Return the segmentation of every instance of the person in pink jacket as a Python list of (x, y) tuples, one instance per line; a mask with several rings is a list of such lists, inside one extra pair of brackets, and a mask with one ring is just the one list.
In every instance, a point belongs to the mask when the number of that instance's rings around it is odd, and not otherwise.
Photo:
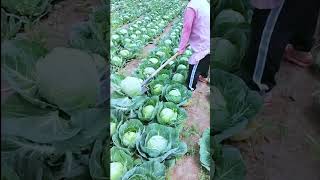
[(249, 87), (254, 90), (259, 91), (265, 98), (265, 104), (270, 105), (272, 98), (271, 91), (276, 85), (275, 75), (279, 70), (281, 61), (283, 57), (288, 60), (304, 67), (310, 65), (312, 61), (312, 57), (310, 53), (313, 43), (313, 36), (315, 31), (320, 5), (320, 0), (251, 0), (251, 3), (254, 8), (254, 11), (251, 23), (251, 38), (249, 48), (242, 67), (245, 69), (245, 79)]
[(179, 54), (183, 54), (188, 44), (189, 43), (193, 53), (189, 60), (189, 70), (187, 79), (186, 84), (188, 89), (194, 91), (196, 87), (198, 79), (207, 82), (206, 78), (208, 77), (208, 72), (210, 64), (210, 4), (205, 0), (190, 0), (185, 11), (184, 18), (183, 28), (179, 48)]

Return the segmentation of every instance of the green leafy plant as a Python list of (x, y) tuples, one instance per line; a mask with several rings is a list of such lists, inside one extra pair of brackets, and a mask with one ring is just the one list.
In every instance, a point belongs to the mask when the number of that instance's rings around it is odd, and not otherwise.
[(171, 102), (165, 102), (161, 104), (157, 115), (157, 122), (164, 125), (175, 126), (179, 126), (186, 120), (187, 116), (186, 111), (175, 104)]
[(179, 132), (177, 129), (169, 127), (155, 123), (152, 123), (147, 126), (143, 132), (137, 144), (137, 149), (141, 157), (148, 160), (155, 160), (160, 162), (180, 156), (184, 155), (187, 151), (187, 145), (179, 139)]
[(165, 87), (164, 93), (163, 95), (167, 101), (175, 103), (179, 105), (179, 106), (182, 105), (186, 104), (191, 97), (192, 96), (192, 92), (186, 88), (187, 87), (181, 84), (173, 84)]

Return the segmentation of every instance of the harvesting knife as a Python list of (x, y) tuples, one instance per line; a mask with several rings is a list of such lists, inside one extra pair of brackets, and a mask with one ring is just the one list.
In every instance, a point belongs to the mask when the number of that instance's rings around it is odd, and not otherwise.
[(167, 65), (179, 55), (178, 51), (176, 54), (175, 54), (170, 58), (163, 64), (154, 72), (145, 80), (144, 81), (142, 84), (142, 93), (144, 93), (149, 90), (148, 89), (147, 85), (150, 80), (156, 75)]

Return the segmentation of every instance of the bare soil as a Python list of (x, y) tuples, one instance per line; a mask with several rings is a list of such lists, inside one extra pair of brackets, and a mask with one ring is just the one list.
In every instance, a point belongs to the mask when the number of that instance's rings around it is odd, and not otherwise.
[(210, 127), (210, 106), (208, 97), (210, 92), (209, 86), (201, 82), (198, 82), (197, 88), (193, 93), (190, 106), (186, 107), (186, 109), (188, 114), (188, 118), (186, 122), (186, 127), (193, 127), (197, 130), (197, 134), (192, 134), (188, 137), (181, 139), (187, 143), (190, 152), (191, 148), (191, 153), (180, 160), (177, 163), (174, 167), (170, 176), (174, 180), (186, 179), (187, 180), (199, 180), (202, 174), (201, 167), (199, 159), (199, 147), (198, 143), (201, 136), (205, 129)]
[(307, 142), (307, 135), (311, 135), (316, 139), (320, 140), (320, 109), (317, 110), (312, 107), (312, 94), (319, 82), (320, 75), (312, 73), (309, 70), (300, 68), (286, 62), (284, 62), (278, 76), (278, 85), (273, 92), (273, 103), (271, 107), (264, 108), (257, 118), (261, 125), (263, 123), (263, 129), (247, 141), (239, 144), (248, 169), (247, 180), (300, 180), (304, 179), (311, 180), (320, 180), (320, 161), (315, 159), (312, 153), (312, 147)]
[(36, 33), (40, 34), (43, 36), (47, 46), (49, 49), (60, 46), (68, 46), (68, 42), (69, 36), (73, 26), (78, 23), (84, 21), (88, 20), (88, 15), (91, 13), (93, 8), (99, 6), (102, 2), (99, 0), (64, 0), (58, 2), (54, 4), (52, 11), (45, 17), (35, 26), (33, 28), (32, 36)]

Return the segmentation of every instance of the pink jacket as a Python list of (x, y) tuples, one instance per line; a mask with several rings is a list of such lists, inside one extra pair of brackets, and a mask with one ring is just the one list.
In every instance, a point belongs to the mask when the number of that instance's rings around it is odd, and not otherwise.
[(280, 5), (283, 0), (251, 0), (251, 2), (252, 6), (258, 9), (270, 9), (277, 8), (279, 5), (280, 7)]
[(189, 64), (196, 64), (208, 54), (210, 54), (210, 7), (209, 3), (205, 0), (191, 0), (188, 5), (184, 15), (184, 21), (183, 30), (179, 47), (179, 52), (182, 53), (184, 52), (188, 43), (188, 41), (190, 45), (193, 53), (189, 60)]

